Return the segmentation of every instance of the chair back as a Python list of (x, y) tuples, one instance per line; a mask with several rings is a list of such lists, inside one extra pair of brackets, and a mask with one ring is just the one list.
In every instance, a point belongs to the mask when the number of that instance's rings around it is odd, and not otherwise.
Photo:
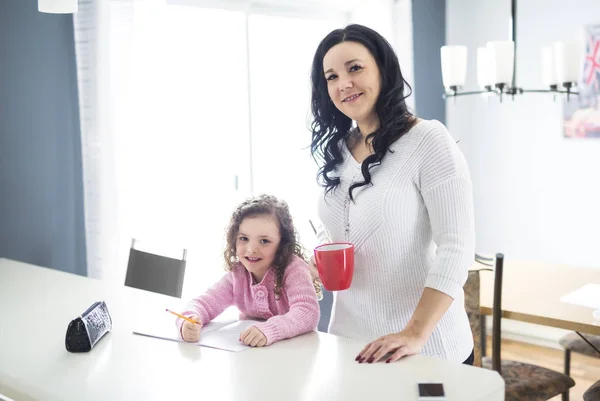
[(494, 293), (492, 311), (492, 368), (500, 374), (500, 359), (501, 343), (500, 337), (501, 329), (501, 304), (502, 284), (503, 262), (504, 258), (503, 254), (499, 253), (494, 257), (485, 257), (478, 254), (475, 255), (475, 261), (490, 268), (483, 268), (469, 271), (468, 277), (464, 287), (465, 299), (465, 307), (469, 320), (473, 336), (474, 344), (474, 366), (482, 366), (482, 357), (485, 356), (486, 338), (486, 324), (485, 315), (481, 314), (480, 303), (480, 271), (494, 271)]
[(501, 374), (501, 329), (502, 307), (502, 288), (504, 255), (501, 253), (497, 253), (494, 271), (494, 287), (492, 313), (492, 369)]
[(125, 281), (126, 286), (132, 287), (162, 294), (174, 297), (181, 298), (185, 273), (187, 252), (184, 248), (182, 259), (178, 259), (155, 254), (135, 249), (135, 238), (131, 245)]
[(482, 340), (482, 335), (485, 335), (485, 326), (482, 327), (485, 323), (480, 310), (480, 270), (472, 270), (469, 271), (467, 280), (464, 286), (465, 302), (465, 307), (468, 317), (473, 336), (474, 346), (474, 366), (482, 367), (481, 359), (484, 354), (482, 348), (486, 342)]

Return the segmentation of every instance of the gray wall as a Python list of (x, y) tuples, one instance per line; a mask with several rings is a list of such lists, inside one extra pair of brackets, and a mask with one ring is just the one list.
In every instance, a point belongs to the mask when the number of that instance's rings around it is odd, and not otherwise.
[(36, 0), (0, 0), (0, 256), (84, 275), (87, 271), (86, 264), (83, 201), (83, 189), (73, 24), (73, 15), (57, 15), (38, 13)]
[(419, 117), (427, 119), (436, 119), (445, 124), (446, 118), (445, 100), (441, 97), (444, 91), (441, 74), (440, 47), (446, 44), (446, 0), (412, 0), (412, 9), (414, 73), (414, 91), (416, 112)]

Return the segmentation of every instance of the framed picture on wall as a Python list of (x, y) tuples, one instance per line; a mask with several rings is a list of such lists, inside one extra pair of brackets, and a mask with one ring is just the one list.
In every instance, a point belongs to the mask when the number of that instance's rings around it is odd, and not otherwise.
[(564, 101), (564, 138), (600, 138), (600, 24), (589, 25), (584, 28), (584, 61), (582, 65), (583, 69), (580, 81), (578, 84), (580, 96), (571, 98), (570, 101)]

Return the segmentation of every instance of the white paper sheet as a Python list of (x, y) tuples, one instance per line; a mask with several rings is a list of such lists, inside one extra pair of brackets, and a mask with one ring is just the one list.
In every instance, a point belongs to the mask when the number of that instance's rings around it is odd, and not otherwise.
[(258, 322), (251, 320), (243, 320), (231, 324), (205, 335), (201, 335), (199, 345), (208, 347), (237, 352), (251, 348), (239, 340), (240, 335), (246, 328)]
[(600, 309), (600, 284), (589, 283), (576, 290), (561, 297), (561, 302), (562, 302), (598, 309)]
[[(248, 327), (258, 322), (251, 320), (243, 320), (239, 321), (228, 319), (212, 321), (201, 329), (200, 341), (193, 343), (188, 343), (193, 345), (204, 346), (228, 351), (237, 352), (243, 351), (250, 348), (239, 341), (239, 335)], [(173, 319), (166, 319), (162, 318), (151, 322), (138, 322), (133, 330), (134, 334), (172, 341), (183, 342), (175, 325)]]

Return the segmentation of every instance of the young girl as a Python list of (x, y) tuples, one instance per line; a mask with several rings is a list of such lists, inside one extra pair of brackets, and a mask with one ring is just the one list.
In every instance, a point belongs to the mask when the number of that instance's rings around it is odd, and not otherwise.
[(317, 288), (311, 279), (307, 263), (302, 252), (287, 204), (272, 196), (262, 195), (243, 202), (233, 213), (226, 235), (227, 245), (224, 254), (227, 274), (204, 294), (193, 299), (182, 314), (202, 324), (194, 324), (179, 318), (176, 323), (184, 340), (190, 342), (198, 342), (201, 327), (222, 313), (227, 308), (234, 304), (245, 317), (264, 320), (241, 332), (240, 339), (245, 345), (261, 347), (314, 330), (317, 326), (320, 316), (316, 292)]

